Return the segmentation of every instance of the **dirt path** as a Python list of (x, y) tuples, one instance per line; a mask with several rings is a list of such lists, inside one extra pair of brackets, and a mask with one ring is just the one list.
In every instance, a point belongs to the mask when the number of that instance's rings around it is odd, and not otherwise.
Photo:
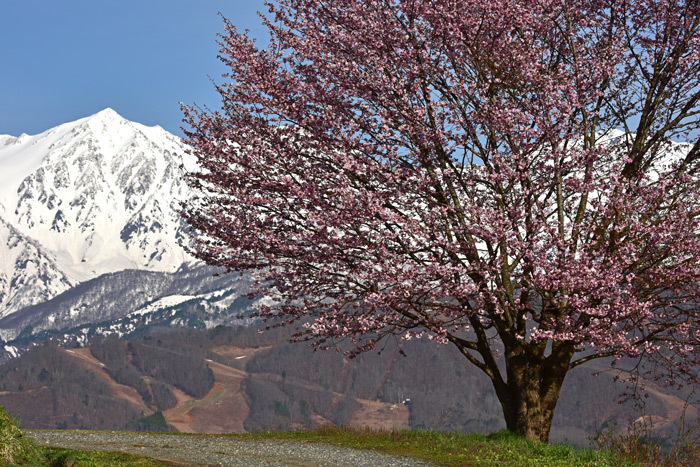
[(264, 439), (246, 439), (235, 437), (171, 434), (146, 434), (114, 432), (66, 431), (30, 431), (26, 432), (40, 445), (90, 450), (127, 452), (146, 456), (169, 462), (179, 466), (201, 467), (206, 466), (243, 466), (247, 467), (280, 466), (313, 467), (319, 466), (338, 467), (427, 467), (431, 465), (415, 459), (380, 454), (372, 451), (339, 447), (326, 444)]
[[(645, 389), (641, 393), (642, 395), (646, 394), (655, 396), (661, 400), (666, 411), (666, 415), (654, 414), (649, 414), (638, 418), (635, 423), (646, 422), (653, 430), (663, 430), (670, 427), (677, 428), (680, 422), (684, 417), (689, 420), (700, 417), (700, 410), (682, 398), (672, 393), (662, 390), (658, 385), (653, 382), (648, 380), (644, 380), (643, 385)], [(631, 375), (626, 371), (617, 369), (614, 373), (620, 382), (633, 385)], [(600, 362), (593, 362), (589, 364), (589, 368), (593, 368), (599, 371), (610, 371), (611, 368)]]

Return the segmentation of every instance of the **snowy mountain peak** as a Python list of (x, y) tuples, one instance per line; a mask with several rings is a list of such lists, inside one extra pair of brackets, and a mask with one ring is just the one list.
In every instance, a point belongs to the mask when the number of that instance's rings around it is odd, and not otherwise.
[(87, 118), (97, 117), (108, 118), (113, 118), (124, 119), (115, 110), (109, 107), (106, 108), (94, 114), (90, 117)]
[[(148, 127), (125, 119), (112, 109), (107, 108), (91, 116), (55, 127), (37, 135), (0, 136), (0, 216), (13, 230), (13, 238), (25, 238), (32, 244), (41, 245), (43, 254), (47, 256), (46, 264), (60, 265), (60, 276), (76, 283), (107, 273), (128, 269), (144, 269), (154, 271), (176, 271), (182, 264), (192, 260), (178, 244), (184, 238), (182, 221), (178, 214), (179, 200), (185, 199), (187, 189), (182, 180), (182, 158), (185, 148), (178, 138), (159, 127)], [(11, 262), (7, 248), (0, 250), (0, 264)], [(0, 244), (9, 245), (9, 228), (1, 231)]]

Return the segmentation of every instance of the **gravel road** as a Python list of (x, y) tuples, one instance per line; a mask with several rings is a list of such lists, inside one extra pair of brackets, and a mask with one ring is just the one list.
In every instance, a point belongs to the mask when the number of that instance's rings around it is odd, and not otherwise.
[(88, 450), (119, 451), (143, 455), (173, 463), (180, 466), (242, 466), (251, 467), (274, 466), (289, 466), (386, 467), (427, 467), (431, 465), (418, 460), (382, 454), (371, 451), (347, 448), (324, 444), (282, 440), (258, 440), (211, 436), (167, 434), (144, 434), (113, 432), (31, 431), (26, 432), (40, 445)]

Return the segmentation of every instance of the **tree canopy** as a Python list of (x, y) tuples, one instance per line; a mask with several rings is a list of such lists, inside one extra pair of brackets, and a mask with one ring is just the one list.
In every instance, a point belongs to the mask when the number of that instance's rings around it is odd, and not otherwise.
[(229, 69), (218, 89), (222, 99), (221, 112), (184, 106), (187, 140), (201, 168), (187, 177), (196, 194), (182, 211), (192, 230), (195, 256), (231, 271), (254, 270), (259, 291), (270, 298), (261, 315), (306, 322), (298, 335), (326, 348), (347, 337), (355, 343), (355, 352), (369, 350), (391, 335), (406, 339), (425, 337), (457, 346), (465, 357), (490, 377), (503, 408), (508, 429), (546, 441), (563, 378), (570, 369), (600, 356), (647, 356), (665, 364), (669, 381), (691, 376), (699, 352), (700, 206), (699, 167), (700, 151), (700, 1), (461, 0), (282, 0), (268, 4), (269, 45), (264, 50), (227, 20), (221, 40), (221, 59)]

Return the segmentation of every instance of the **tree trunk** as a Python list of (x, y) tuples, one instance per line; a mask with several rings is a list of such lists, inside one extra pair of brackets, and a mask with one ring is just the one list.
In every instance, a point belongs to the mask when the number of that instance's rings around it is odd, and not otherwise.
[(551, 356), (536, 363), (527, 360), (522, 354), (513, 358), (506, 357), (506, 370), (508, 381), (493, 382), (503, 410), (506, 424), (508, 430), (522, 435), (531, 440), (548, 443), (555, 408), (558, 401), (561, 388), (569, 368), (570, 355)]
[(540, 441), (548, 443), (554, 412), (558, 397), (551, 397), (543, 396), (537, 387), (516, 388), (509, 388), (510, 394), (506, 400), (500, 398), (508, 430), (522, 435), (531, 440)]

